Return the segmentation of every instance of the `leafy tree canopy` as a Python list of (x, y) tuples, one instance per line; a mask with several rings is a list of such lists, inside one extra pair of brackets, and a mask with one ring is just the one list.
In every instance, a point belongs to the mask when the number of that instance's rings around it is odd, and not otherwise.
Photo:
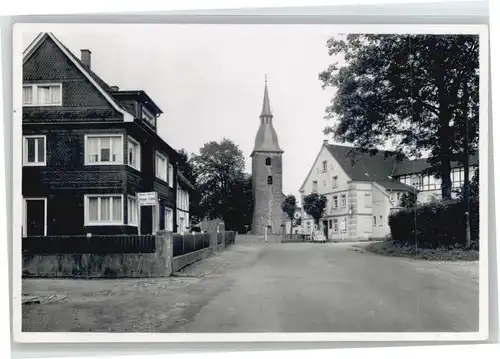
[(323, 215), (327, 203), (327, 199), (324, 195), (320, 195), (316, 193), (311, 193), (303, 198), (303, 207), (306, 213), (311, 216), (314, 220), (316, 225), (318, 225), (320, 219)]
[(337, 91), (326, 111), (328, 116), (336, 122), (326, 127), (325, 134), (332, 134), (337, 141), (350, 143), (365, 150), (386, 146), (389, 141), (397, 153), (418, 156), (428, 152), (430, 167), (426, 174), (433, 174), (442, 179), (442, 198), (451, 199), (451, 161), (465, 161), (465, 133), (467, 128), (469, 140), (468, 151), (471, 155), (477, 150), (479, 114), (479, 38), (475, 35), (370, 35), (353, 34), (327, 40), (329, 55), (338, 57), (339, 61), (331, 65), (319, 75), (323, 88), (332, 87)]

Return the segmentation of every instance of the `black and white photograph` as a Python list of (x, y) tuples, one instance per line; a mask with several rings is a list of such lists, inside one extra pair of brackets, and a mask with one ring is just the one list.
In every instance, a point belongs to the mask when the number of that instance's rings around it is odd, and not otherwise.
[(487, 43), (484, 26), (383, 26), (266, 24), (17, 24), (14, 30), (14, 159), (14, 327), (19, 341), (110, 341), (102, 336), (111, 333), (114, 341), (383, 340), (480, 340), (488, 337), (487, 201), (488, 96)]

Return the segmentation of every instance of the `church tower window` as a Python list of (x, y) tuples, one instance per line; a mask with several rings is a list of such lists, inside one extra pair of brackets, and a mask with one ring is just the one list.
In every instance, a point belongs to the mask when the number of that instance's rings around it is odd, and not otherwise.
[(271, 166), (271, 158), (269, 157), (267, 157), (265, 161), (266, 166)]
[(267, 181), (268, 185), (272, 185), (273, 184), (273, 180), (272, 176), (268, 176)]

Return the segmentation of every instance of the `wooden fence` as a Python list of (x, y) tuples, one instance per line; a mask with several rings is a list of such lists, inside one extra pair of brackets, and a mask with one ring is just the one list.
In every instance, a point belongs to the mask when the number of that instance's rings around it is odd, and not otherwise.
[(84, 236), (30, 236), (22, 238), (22, 250), (24, 254), (39, 255), (64, 254), (107, 254), (130, 253), (154, 253), (156, 249), (155, 239), (155, 235), (94, 235), (90, 237)]

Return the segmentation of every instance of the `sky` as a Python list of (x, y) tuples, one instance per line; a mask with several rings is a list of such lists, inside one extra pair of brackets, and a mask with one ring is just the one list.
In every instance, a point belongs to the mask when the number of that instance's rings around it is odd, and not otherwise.
[[(190, 154), (199, 150), (205, 143), (230, 138), (242, 151), (246, 160), (246, 172), (251, 173), (251, 154), (259, 124), (264, 91), (264, 80), (267, 75), (273, 121), (283, 153), (283, 193), (299, 196), (298, 191), (313, 164), (325, 137), (323, 130), (328, 123), (324, 118), (326, 108), (335, 92), (331, 88), (323, 90), (317, 75), (338, 59), (328, 55), (326, 43), (329, 38), (339, 36), (332, 25), (126, 25), (68, 25), (51, 32), (76, 55), (80, 57), (80, 49), (90, 49), (92, 53), (91, 68), (110, 85), (116, 85), (122, 90), (144, 90), (163, 111), (158, 121), (158, 134), (175, 149), (184, 149)], [(39, 30), (23, 32), (24, 47), (28, 46)]]

